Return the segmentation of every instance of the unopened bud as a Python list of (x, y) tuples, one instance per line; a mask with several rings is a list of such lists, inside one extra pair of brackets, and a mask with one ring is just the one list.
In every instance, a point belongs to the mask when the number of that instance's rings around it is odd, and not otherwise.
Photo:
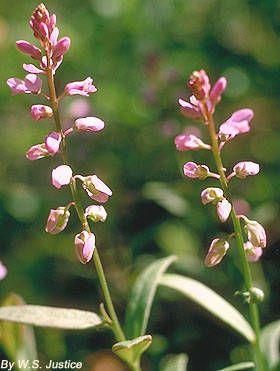
[(229, 247), (229, 243), (226, 240), (222, 239), (214, 239), (211, 244), (204, 262), (207, 267), (212, 267), (220, 263), (223, 258), (225, 255)]
[(100, 205), (91, 205), (87, 207), (85, 211), (85, 216), (95, 222), (99, 222), (99, 221), (103, 222), (105, 221), (107, 217), (107, 213), (104, 207)]
[(50, 212), (45, 229), (45, 231), (51, 234), (57, 234), (64, 230), (68, 222), (70, 215), (70, 213), (67, 206), (65, 207), (59, 207), (56, 209), (51, 209)]
[(222, 200), (223, 198), (223, 190), (219, 188), (211, 187), (206, 189), (201, 192), (201, 198), (202, 202), (204, 205), (210, 203), (216, 203)]
[(199, 165), (193, 162), (186, 162), (184, 166), (184, 175), (190, 178), (196, 178), (200, 180), (202, 180), (206, 179), (209, 175), (209, 168), (205, 165)]
[(89, 262), (91, 259), (93, 255), (95, 247), (95, 235), (84, 230), (80, 234), (76, 234), (74, 244), (75, 242), (75, 249), (77, 256), (81, 263), (85, 264)]

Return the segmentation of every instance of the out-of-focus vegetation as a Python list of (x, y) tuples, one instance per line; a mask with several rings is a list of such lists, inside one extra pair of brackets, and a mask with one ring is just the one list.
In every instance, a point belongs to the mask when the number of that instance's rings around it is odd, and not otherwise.
[[(186, 80), (193, 69), (205, 68), (213, 80), (224, 74), (228, 80), (229, 86), (216, 113), (217, 122), (221, 123), (236, 109), (250, 107), (255, 111), (251, 134), (235, 140), (223, 151), (227, 168), (241, 160), (254, 160), (261, 163), (261, 174), (245, 181), (233, 180), (233, 191), (237, 198), (245, 198), (249, 203), (250, 215), (266, 225), (270, 243), (262, 258), (263, 268), (258, 264), (254, 265), (255, 280), (265, 291), (266, 299), (261, 308), (263, 323), (279, 318), (279, 268), (280, 134), (279, 87), (280, 47), (280, 2), (267, 0), (250, 1), (194, 0), (50, 0), (45, 2), (48, 8), (57, 14), (61, 35), (72, 37), (72, 46), (56, 76), (58, 90), (62, 91), (65, 83), (92, 76), (99, 91), (86, 101), (73, 97), (65, 100), (63, 111), (66, 123), (80, 115), (94, 114), (105, 120), (107, 129), (95, 135), (77, 135), (69, 140), (69, 154), (75, 170), (83, 174), (96, 173), (113, 189), (113, 196), (107, 205), (108, 221), (95, 227), (98, 245), (118, 311), (122, 318), (130, 288), (140, 270), (157, 257), (176, 254), (181, 258), (172, 269), (204, 282), (241, 308), (243, 304), (232, 296), (235, 290), (240, 289), (242, 281), (234, 247), (218, 268), (207, 269), (202, 264), (209, 242), (223, 230), (230, 230), (229, 226), (221, 226), (212, 212), (200, 204), (199, 195), (204, 183), (183, 179), (181, 168), (186, 159), (204, 162), (207, 152), (177, 154), (173, 144), (174, 135), (193, 123), (180, 115), (177, 105), (178, 96), (187, 97)], [(0, 138), (1, 157), (0, 166), (0, 223), (1, 243), (0, 258), (9, 269), (8, 277), (0, 283), (0, 291), (2, 300), (11, 291), (18, 293), (30, 304), (42, 304), (97, 310), (101, 298), (93, 265), (82, 266), (75, 257), (72, 237), (81, 230), (74, 212), (67, 230), (57, 236), (46, 235), (44, 228), (49, 209), (67, 203), (70, 196), (64, 188), (58, 191), (50, 185), (50, 171), (61, 159), (44, 159), (31, 163), (25, 159), (25, 151), (33, 144), (40, 143), (47, 132), (52, 130), (52, 121), (34, 122), (30, 119), (29, 106), (43, 101), (23, 94), (13, 98), (5, 82), (11, 76), (23, 77), (22, 63), (29, 59), (15, 49), (15, 41), (19, 39), (33, 40), (28, 21), (37, 1), (0, 0), (0, 44), (1, 62), (0, 109), (1, 115)], [(149, 325), (149, 332), (154, 333), (154, 341), (144, 360), (144, 370), (158, 370), (161, 358), (167, 353), (189, 353), (189, 370), (215, 370), (242, 358), (243, 349), (239, 347), (243, 340), (180, 296), (160, 288)], [(40, 359), (83, 360), (90, 370), (124, 370), (109, 350), (112, 338), (108, 332), (69, 332), (36, 329)], [(85, 205), (91, 201), (84, 197)]]

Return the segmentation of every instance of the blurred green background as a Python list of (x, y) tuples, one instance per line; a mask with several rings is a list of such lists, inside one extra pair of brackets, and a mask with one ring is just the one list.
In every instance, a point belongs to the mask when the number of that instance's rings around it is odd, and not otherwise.
[[(249, 216), (265, 224), (269, 238), (269, 245), (262, 259), (262, 267), (258, 264), (252, 265), (256, 284), (265, 290), (266, 299), (261, 308), (263, 324), (279, 318), (280, 284), (279, 264), (280, 136), (279, 132), (280, 114), (280, 0), (247, 1), (233, 0), (121, 0), (45, 1), (49, 11), (57, 13), (60, 35), (71, 37), (72, 45), (56, 75), (57, 88), (60, 93), (67, 82), (92, 77), (99, 91), (86, 100), (75, 97), (65, 99), (62, 109), (65, 125), (69, 125), (78, 114), (95, 115), (107, 122), (105, 130), (95, 135), (75, 135), (69, 139), (69, 154), (75, 171), (84, 175), (95, 173), (113, 189), (113, 196), (107, 204), (108, 219), (106, 223), (95, 226), (94, 231), (118, 312), (122, 318), (129, 291), (137, 275), (148, 263), (161, 256), (176, 254), (181, 258), (171, 269), (200, 280), (216, 290), (241, 309), (246, 309), (233, 293), (243, 285), (234, 245), (221, 265), (210, 270), (204, 267), (203, 260), (211, 239), (232, 229), (229, 225), (221, 226), (210, 207), (203, 207), (200, 202), (200, 191), (207, 185), (216, 184), (211, 181), (201, 182), (184, 179), (181, 170), (184, 162), (191, 160), (214, 165), (207, 152), (177, 153), (174, 146), (174, 136), (193, 123), (180, 115), (177, 103), (178, 96), (188, 98), (186, 82), (192, 70), (203, 68), (208, 71), (213, 81), (223, 74), (228, 80), (228, 88), (216, 113), (217, 124), (223, 122), (234, 110), (249, 107), (255, 111), (251, 134), (239, 137), (224, 149), (224, 163), (229, 169), (239, 160), (253, 160), (261, 163), (261, 174), (245, 181), (234, 180), (232, 188), (235, 198), (248, 200), (242, 207), (249, 208)], [(61, 162), (59, 157), (30, 162), (25, 159), (25, 151), (32, 145), (40, 142), (52, 128), (52, 121), (32, 122), (28, 107), (43, 100), (22, 94), (13, 98), (5, 81), (10, 77), (24, 77), (21, 63), (31, 63), (30, 59), (16, 50), (15, 41), (19, 39), (33, 40), (28, 21), (37, 1), (0, 0), (0, 44), (1, 62), (0, 109), (1, 115), (0, 138), (1, 157), (0, 166), (0, 221), (1, 245), (0, 258), (9, 269), (8, 277), (0, 283), (0, 292), (2, 300), (11, 291), (18, 293), (30, 304), (52, 305), (97, 310), (101, 297), (93, 264), (82, 266), (75, 257), (72, 237), (81, 230), (74, 211), (68, 228), (58, 236), (46, 235), (44, 228), (49, 209), (69, 203), (70, 197), (66, 189), (56, 190), (50, 183), (51, 169)], [(158, 370), (164, 354), (185, 352), (190, 355), (189, 369), (194, 371), (215, 370), (241, 358), (244, 350), (237, 347), (243, 344), (243, 340), (179, 295), (160, 289), (154, 304), (148, 332), (154, 334), (154, 341), (144, 360), (144, 370)], [(36, 330), (40, 359), (83, 360), (87, 370), (125, 370), (109, 351), (113, 339), (109, 332), (65, 332), (53, 330)], [(195, 123), (207, 140), (203, 125)], [(84, 194), (84, 206), (91, 204)]]

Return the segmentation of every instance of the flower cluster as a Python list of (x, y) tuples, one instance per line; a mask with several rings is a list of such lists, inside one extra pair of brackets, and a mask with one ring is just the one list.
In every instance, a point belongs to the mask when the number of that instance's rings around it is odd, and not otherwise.
[[(221, 99), (222, 94), (226, 88), (227, 84), (226, 78), (222, 77), (216, 82), (212, 89), (208, 75), (202, 70), (193, 72), (188, 83), (193, 95), (190, 96), (189, 101), (179, 99), (179, 103), (181, 111), (186, 117), (198, 119), (202, 120), (208, 128), (212, 141), (211, 145), (205, 143), (197, 136), (185, 132), (179, 135), (175, 138), (175, 144), (178, 151), (200, 150), (201, 149), (212, 150), (214, 156), (219, 157), (224, 146), (240, 134), (246, 133), (250, 131), (250, 122), (253, 117), (253, 111), (247, 108), (239, 110), (233, 113), (225, 122), (221, 124), (216, 133), (212, 117), (216, 105)], [(185, 176), (189, 178), (194, 178), (203, 180), (209, 177), (213, 177), (219, 180), (222, 188), (214, 187), (204, 189), (201, 194), (201, 200), (204, 205), (208, 204), (212, 204), (216, 207), (217, 214), (221, 222), (226, 222), (230, 216), (233, 210), (232, 202), (228, 190), (228, 183), (235, 177), (241, 179), (258, 174), (260, 170), (259, 164), (249, 161), (242, 161), (233, 166), (232, 172), (227, 176), (221, 162), (217, 173), (209, 171), (208, 166), (191, 162), (185, 163), (183, 170)], [(248, 219), (244, 214), (237, 217), (244, 222), (243, 231), (247, 241), (243, 244), (246, 255), (248, 261), (257, 261), (262, 254), (262, 249), (266, 247), (266, 234), (264, 229), (258, 222)], [(208, 266), (213, 266), (219, 263), (225, 255), (230, 246), (229, 239), (215, 238), (211, 244), (204, 262)]]
[[(54, 82), (54, 76), (63, 59), (64, 55), (68, 52), (71, 42), (69, 37), (58, 38), (59, 30), (56, 24), (56, 14), (50, 15), (44, 4), (40, 4), (35, 10), (31, 17), (29, 24), (35, 37), (40, 42), (40, 48), (24, 40), (17, 41), (16, 45), (19, 50), (33, 59), (39, 65), (29, 64), (23, 64), (23, 69), (28, 73), (24, 79), (12, 78), (8, 79), (7, 83), (13, 95), (24, 93), (36, 95), (46, 99), (48, 104), (36, 104), (31, 106), (30, 112), (33, 120), (38, 121), (54, 117), (56, 124), (56, 131), (52, 131), (46, 135), (43, 142), (32, 146), (26, 153), (27, 159), (32, 161), (62, 153), (63, 164), (52, 170), (52, 185), (59, 189), (65, 185), (76, 188), (76, 180), (80, 180), (84, 189), (90, 198), (100, 203), (105, 203), (112, 194), (110, 188), (96, 175), (83, 176), (73, 174), (71, 167), (67, 164), (63, 151), (66, 137), (75, 132), (98, 132), (104, 128), (104, 122), (96, 117), (84, 117), (78, 118), (70, 129), (63, 131), (58, 118), (58, 103), (67, 96), (88, 96), (97, 91), (90, 76), (81, 81), (68, 82), (60, 96), (56, 97)], [(95, 236), (83, 226), (83, 230), (75, 236), (75, 245), (78, 258), (83, 263), (90, 262), (95, 248)], [(69, 208), (76, 203), (71, 201), (67, 206), (59, 207), (50, 211), (45, 230), (51, 234), (57, 234), (64, 230), (68, 222), (70, 214)], [(106, 220), (107, 215), (103, 206), (97, 205), (89, 205), (84, 212), (84, 217), (96, 222)], [(39, 75), (46, 75), (50, 94), (42, 92), (43, 83)]]

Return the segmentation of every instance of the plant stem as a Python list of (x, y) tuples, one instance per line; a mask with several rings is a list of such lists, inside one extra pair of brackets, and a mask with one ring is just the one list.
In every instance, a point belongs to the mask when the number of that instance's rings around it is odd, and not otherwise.
[[(222, 161), (214, 122), (212, 113), (209, 112), (205, 103), (203, 107), (204, 118), (207, 125), (210, 137), (211, 138), (212, 150), (213, 155), (220, 178), (220, 183), (226, 197), (230, 201), (232, 205), (231, 217), (234, 227), (238, 250), (239, 257), (242, 267), (243, 276), (246, 289), (249, 293), (253, 286), (253, 282), (249, 264), (246, 258), (244, 247), (244, 243), (241, 225), (231, 200), (231, 196), (228, 185), (228, 181), (226, 177)], [(249, 302), (249, 312), (252, 325), (254, 329), (256, 338), (253, 344), (256, 367), (256, 371), (265, 371), (266, 369), (260, 347), (260, 323), (258, 307), (256, 303)]]
[[(118, 319), (111, 297), (101, 261), (98, 252), (97, 248), (95, 248), (93, 258), (99, 280), (110, 317), (112, 321), (111, 326), (117, 341), (124, 341), (126, 340)], [(53, 72), (48, 62), (48, 67), (46, 71), (50, 97), (50, 102), (52, 107), (54, 119), (57, 131), (61, 133), (62, 137), (62, 143), (61, 150), (63, 162), (66, 165), (68, 165), (66, 150), (65, 137), (62, 131), (59, 112), (58, 107), (58, 101), (55, 86)], [(90, 227), (84, 213), (81, 203), (78, 191), (76, 187), (76, 181), (72, 178), (70, 185), (71, 192), (75, 203), (75, 207), (79, 218), (82, 224), (84, 229), (91, 233)]]

